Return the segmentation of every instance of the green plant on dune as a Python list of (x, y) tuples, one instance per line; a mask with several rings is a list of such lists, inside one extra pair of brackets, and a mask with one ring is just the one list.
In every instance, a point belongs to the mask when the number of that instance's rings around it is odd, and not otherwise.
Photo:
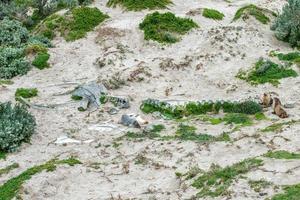
[(284, 186), (283, 188), (283, 192), (279, 194), (274, 195), (271, 199), (272, 200), (298, 200), (300, 196), (300, 184), (295, 184), (297, 185)]
[(49, 161), (44, 164), (36, 166), (33, 167), (28, 169), (17, 176), (10, 179), (0, 186), (0, 200), (10, 200), (15, 198), (19, 191), (25, 181), (30, 179), (35, 175), (44, 171), (50, 172), (55, 170), (58, 165), (66, 165), (73, 166), (81, 163), (80, 161), (72, 157), (64, 160), (58, 160), (54, 159)]
[(259, 21), (264, 24), (266, 24), (270, 22), (270, 19), (267, 14), (268, 14), (275, 17), (277, 16), (276, 13), (273, 12), (267, 9), (261, 8), (255, 5), (251, 4), (246, 6), (245, 6), (237, 10), (237, 11), (233, 19), (234, 22), (242, 17), (243, 17), (243, 19), (247, 18), (249, 15), (254, 17)]
[(223, 168), (217, 166), (213, 166), (211, 170), (201, 175), (197, 178), (193, 182), (192, 186), (198, 189), (200, 189), (200, 192), (196, 195), (199, 197), (207, 197), (205, 196), (215, 197), (224, 195), (228, 193), (228, 189), (233, 181), (240, 177), (241, 175), (246, 173), (258, 167), (263, 165), (263, 161), (259, 159), (253, 158), (249, 159), (247, 159), (235, 164), (234, 165)]
[(190, 19), (177, 17), (172, 13), (170, 12), (164, 13), (162, 14), (158, 12), (153, 12), (155, 13), (149, 14), (147, 15), (143, 21), (139, 26), (140, 29), (144, 31), (144, 38), (147, 40), (152, 40), (156, 41), (160, 43), (174, 43), (179, 41), (180, 40), (180, 36), (185, 34), (192, 29), (198, 27), (198, 25)]
[(33, 59), (32, 65), (41, 70), (49, 67), (48, 61), (50, 57), (50, 54), (42, 52), (43, 53), (38, 53), (34, 60)]
[(202, 15), (207, 18), (213, 19), (216, 20), (221, 20), (223, 19), (225, 15), (217, 10), (213, 9), (204, 8)]
[(111, 7), (115, 7), (118, 5), (119, 5), (130, 11), (138, 11), (147, 9), (151, 10), (156, 9), (166, 9), (168, 5), (172, 4), (172, 1), (170, 0), (109, 0), (107, 4), (107, 6)]
[(38, 90), (35, 88), (18, 88), (15, 93), (15, 98), (16, 100), (21, 97), (24, 98), (29, 98), (36, 97), (38, 94)]
[(280, 151), (269, 151), (268, 153), (264, 154), (264, 158), (265, 157), (277, 159), (300, 159), (300, 153), (295, 153), (282, 150), (278, 150)]
[(297, 72), (292, 69), (288, 66), (284, 66), (279, 64), (277, 64), (269, 60), (263, 59), (261, 58), (255, 65), (253, 68), (246, 72), (244, 71), (240, 71), (237, 76), (239, 78), (245, 80), (250, 83), (255, 85), (258, 84), (270, 83), (276, 86), (280, 83), (279, 80), (284, 78), (291, 77), (296, 77), (298, 76)]

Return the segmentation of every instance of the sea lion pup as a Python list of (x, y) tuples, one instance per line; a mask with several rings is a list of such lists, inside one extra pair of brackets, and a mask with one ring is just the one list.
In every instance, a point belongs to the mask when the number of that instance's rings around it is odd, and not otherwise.
[(279, 98), (275, 97), (274, 100), (274, 112), (272, 112), (278, 116), (278, 117), (283, 118), (287, 118), (288, 116), (288, 115), (284, 109), (282, 107), (281, 100), (280, 102)]
[(272, 106), (273, 102), (273, 100), (270, 93), (264, 93), (261, 99), (261, 103), (263, 106), (264, 107), (268, 107)]

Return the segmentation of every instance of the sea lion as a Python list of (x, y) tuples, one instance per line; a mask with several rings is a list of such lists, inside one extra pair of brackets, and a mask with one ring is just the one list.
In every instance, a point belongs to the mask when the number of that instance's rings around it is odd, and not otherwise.
[(288, 116), (287, 112), (283, 109), (281, 102), (279, 99), (280, 98), (275, 97), (274, 100), (274, 112), (272, 112), (278, 116), (278, 117), (283, 118), (287, 118)]
[(270, 93), (264, 93), (261, 99), (261, 104), (265, 107), (269, 107), (273, 104), (273, 100)]

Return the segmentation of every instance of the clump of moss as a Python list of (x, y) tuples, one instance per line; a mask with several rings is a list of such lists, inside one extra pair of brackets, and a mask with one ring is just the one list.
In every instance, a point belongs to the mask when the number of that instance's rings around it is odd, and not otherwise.
[(111, 7), (115, 7), (118, 5), (119, 5), (125, 8), (130, 11), (139, 11), (147, 9), (153, 10), (154, 9), (166, 9), (167, 7), (167, 5), (172, 4), (172, 1), (170, 0), (109, 0), (107, 4), (107, 6)]
[(247, 19), (249, 15), (254, 17), (259, 21), (264, 24), (266, 24), (270, 22), (270, 18), (265, 14), (269, 14), (275, 17), (277, 16), (276, 13), (273, 12), (267, 9), (260, 8), (255, 5), (251, 4), (246, 6), (245, 6), (239, 9), (238, 10), (235, 15), (233, 21), (235, 21), (243, 17), (243, 19)]
[(184, 35), (185, 34), (192, 29), (198, 27), (198, 25), (193, 21), (191, 19), (176, 17), (173, 13), (169, 12), (161, 14), (159, 12), (155, 12), (151, 14), (148, 14), (144, 20), (139, 26), (140, 29), (144, 31), (144, 38), (147, 40), (152, 40), (156, 41), (160, 43), (174, 43), (179, 41), (180, 39), (180, 35)]
[(148, 113), (159, 112), (164, 116), (171, 119), (178, 119), (189, 116), (196, 115), (202, 115), (211, 112), (217, 113), (221, 110), (227, 113), (235, 113), (254, 114), (262, 112), (262, 107), (256, 102), (248, 100), (247, 101), (239, 102), (220, 101), (214, 102), (188, 102), (187, 104), (174, 106), (167, 103), (158, 101), (159, 100), (148, 99), (143, 102), (140, 108), (144, 113)]
[(29, 98), (36, 97), (38, 94), (38, 90), (35, 88), (18, 88), (15, 93), (15, 98), (16, 100), (21, 97), (24, 98)]
[(264, 157), (279, 159), (300, 159), (300, 153), (295, 153), (282, 150), (278, 151), (273, 151), (275, 152), (269, 151), (268, 153), (264, 154)]
[(210, 171), (203, 174), (199, 177), (193, 182), (192, 186), (198, 189), (200, 189), (200, 192), (196, 195), (199, 197), (204, 197), (206, 196), (215, 197), (227, 194), (228, 193), (228, 189), (234, 180), (235, 180), (241, 176), (241, 175), (246, 173), (258, 167), (263, 165), (263, 161), (259, 159), (252, 158), (240, 162), (235, 164), (234, 165), (223, 168), (216, 166), (213, 167)]
[(291, 77), (296, 77), (298, 76), (297, 72), (287, 66), (288, 67), (282, 66), (284, 65), (277, 64), (269, 60), (264, 59), (260, 59), (255, 65), (252, 69), (247, 72), (241, 71), (238, 73), (237, 77), (248, 82), (255, 85), (259, 84), (270, 83), (276, 86), (280, 83), (279, 80), (284, 78)]
[(87, 32), (91, 31), (98, 25), (108, 18), (108, 16), (102, 13), (98, 8), (94, 8), (82, 6), (72, 9), (70, 13), (66, 13), (64, 16), (56, 15), (57, 14), (52, 15), (47, 18), (36, 28), (36, 32), (41, 34), (46, 37), (50, 39), (54, 39), (56, 32), (60, 32), (63, 37), (68, 41), (74, 41), (78, 39), (82, 38), (86, 36)]
[(53, 171), (55, 170), (57, 165), (61, 165), (66, 164), (70, 166), (73, 166), (81, 163), (80, 161), (74, 158), (68, 158), (70, 159), (60, 160), (51, 160), (44, 164), (30, 168), (25, 171), (19, 175), (9, 180), (2, 185), (0, 187), (0, 191), (1, 197), (0, 195), (0, 200), (9, 200), (14, 199), (20, 189), (25, 181), (31, 179), (32, 176), (36, 174), (40, 173), (45, 170), (49, 172), (49, 171)]
[(217, 10), (213, 9), (204, 8), (202, 15), (207, 18), (213, 19), (216, 20), (221, 20), (223, 19), (225, 15)]
[(38, 53), (34, 60), (33, 59), (32, 65), (33, 65), (37, 68), (41, 70), (49, 67), (48, 61), (50, 57), (51, 56), (47, 53)]
[(283, 187), (284, 192), (282, 194), (278, 194), (272, 197), (271, 200), (295, 200), (299, 199), (300, 195), (300, 184), (296, 184), (296, 185), (287, 186)]
[(180, 124), (178, 130), (176, 131), (175, 138), (186, 141), (206, 142), (221, 141), (230, 141), (230, 138), (228, 134), (226, 133), (222, 134), (221, 136), (217, 137), (211, 135), (205, 134), (196, 134), (196, 129), (194, 126), (190, 126), (182, 124)]

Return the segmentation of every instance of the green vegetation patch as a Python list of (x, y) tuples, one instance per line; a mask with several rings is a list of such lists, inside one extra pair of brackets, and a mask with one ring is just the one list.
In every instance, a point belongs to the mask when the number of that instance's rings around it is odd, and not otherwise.
[(225, 120), (226, 124), (239, 124), (245, 126), (247, 126), (252, 125), (252, 121), (250, 117), (248, 115), (241, 113), (230, 113), (226, 114), (223, 120), (224, 122)]
[(227, 133), (223, 133), (223, 134), (217, 137), (211, 135), (205, 134), (198, 134), (196, 133), (196, 129), (195, 127), (182, 124), (180, 124), (177, 131), (176, 130), (175, 138), (181, 140), (186, 141), (205, 142), (225, 141), (230, 141), (230, 137)]
[(15, 98), (17, 99), (21, 97), (24, 98), (29, 98), (36, 97), (38, 94), (38, 90), (35, 88), (18, 88), (15, 93)]
[(269, 182), (264, 180), (260, 180), (254, 181), (255, 180), (251, 180), (248, 182), (251, 188), (256, 192), (261, 192), (262, 190), (263, 189), (268, 187), (272, 185), (273, 184)]
[(0, 187), (0, 200), (10, 200), (15, 198), (21, 187), (25, 181), (31, 179), (32, 176), (41, 172), (45, 170), (48, 172), (50, 171), (54, 171), (56, 169), (57, 165), (61, 165), (66, 164), (70, 166), (73, 166), (81, 163), (80, 161), (74, 158), (68, 158), (70, 159), (60, 160), (51, 160), (44, 164), (30, 168), (25, 171), (19, 175), (9, 180), (2, 185)]
[(180, 40), (180, 36), (185, 34), (189, 31), (194, 28), (196, 28), (199, 26), (192, 20), (187, 18), (183, 18), (177, 17), (172, 13), (170, 12), (164, 13), (162, 14), (158, 12), (153, 12), (155, 13), (149, 14), (147, 15), (143, 21), (139, 26), (140, 29), (144, 31), (144, 38), (147, 40), (152, 40), (156, 41), (160, 43), (175, 43), (179, 41)]
[(62, 16), (54, 14), (45, 19), (34, 31), (50, 39), (52, 39), (56, 36), (56, 32), (60, 32), (63, 37), (68, 41), (74, 41), (81, 38), (85, 37), (87, 33), (91, 31), (106, 19), (109, 17), (104, 14), (97, 8), (86, 7), (82, 6), (84, 7), (79, 7), (72, 9), (70, 13), (69, 12)]
[(284, 192), (285, 193), (279, 194), (278, 194), (272, 197), (271, 200), (298, 200), (300, 196), (300, 184), (295, 184), (297, 185), (286, 186), (283, 188)]
[(6, 152), (0, 151), (0, 160), (3, 159), (5, 159), (7, 154)]
[(277, 159), (300, 159), (300, 153), (295, 153), (282, 150), (278, 151), (273, 151), (275, 152), (269, 151), (268, 153), (264, 154), (264, 157), (272, 158)]
[(33, 65), (37, 68), (41, 70), (49, 67), (48, 61), (50, 57), (51, 56), (47, 53), (38, 53), (38, 54), (33, 61), (32, 64)]
[(296, 77), (298, 76), (297, 72), (287, 66), (282, 66), (284, 65), (277, 64), (269, 60), (261, 59), (255, 64), (254, 68), (253, 68), (246, 72), (242, 71), (238, 73), (237, 77), (250, 83), (254, 85), (268, 83), (270, 83), (276, 86), (280, 83), (279, 80), (284, 78), (291, 77)]
[(225, 15), (217, 10), (213, 9), (204, 8), (202, 15), (207, 18), (213, 19), (216, 20), (221, 20), (223, 19)]
[(139, 11), (147, 9), (151, 10), (156, 9), (166, 9), (169, 4), (173, 4), (171, 0), (109, 0), (107, 4), (107, 6), (111, 7), (115, 7), (118, 5), (119, 5), (125, 8), (130, 11)]
[(300, 121), (291, 120), (291, 121), (279, 123), (275, 123), (261, 130), (263, 132), (282, 132), (284, 127), (294, 124), (299, 122)]
[(258, 167), (263, 165), (263, 161), (259, 159), (251, 158), (252, 159), (247, 159), (238, 163), (234, 164), (234, 165), (223, 168), (216, 166), (213, 167), (210, 171), (203, 174), (199, 177), (193, 182), (192, 186), (198, 189), (200, 189), (200, 191), (197, 195), (199, 196), (197, 197), (203, 197), (207, 196), (214, 197), (220, 196), (228, 194), (228, 189), (234, 180), (238, 179), (241, 175), (247, 173), (252, 170), (257, 168)]
[(10, 171), (19, 167), (19, 164), (15, 163), (12, 164), (2, 169), (0, 169), (0, 178), (1, 176), (1, 175), (9, 173)]
[(140, 108), (143, 112), (148, 114), (150, 113), (159, 112), (167, 118), (172, 119), (178, 119), (189, 116), (201, 115), (206, 114), (210, 112), (217, 113), (222, 110), (226, 113), (236, 113), (251, 114), (262, 113), (262, 107), (256, 102), (249, 100), (241, 102), (218, 101), (216, 102), (189, 102), (183, 105), (178, 105), (174, 106), (166, 102), (161, 101), (152, 99), (147, 99), (141, 104)]
[(267, 9), (261, 8), (256, 6), (256, 5), (251, 4), (246, 6), (245, 6), (239, 9), (238, 10), (235, 15), (233, 21), (235, 21), (241, 18), (246, 19), (250, 16), (248, 15), (255, 17), (256, 19), (257, 20), (264, 24), (266, 24), (270, 22), (270, 18), (265, 14), (267, 14), (271, 15), (275, 17), (277, 16), (276, 13), (273, 12)]

